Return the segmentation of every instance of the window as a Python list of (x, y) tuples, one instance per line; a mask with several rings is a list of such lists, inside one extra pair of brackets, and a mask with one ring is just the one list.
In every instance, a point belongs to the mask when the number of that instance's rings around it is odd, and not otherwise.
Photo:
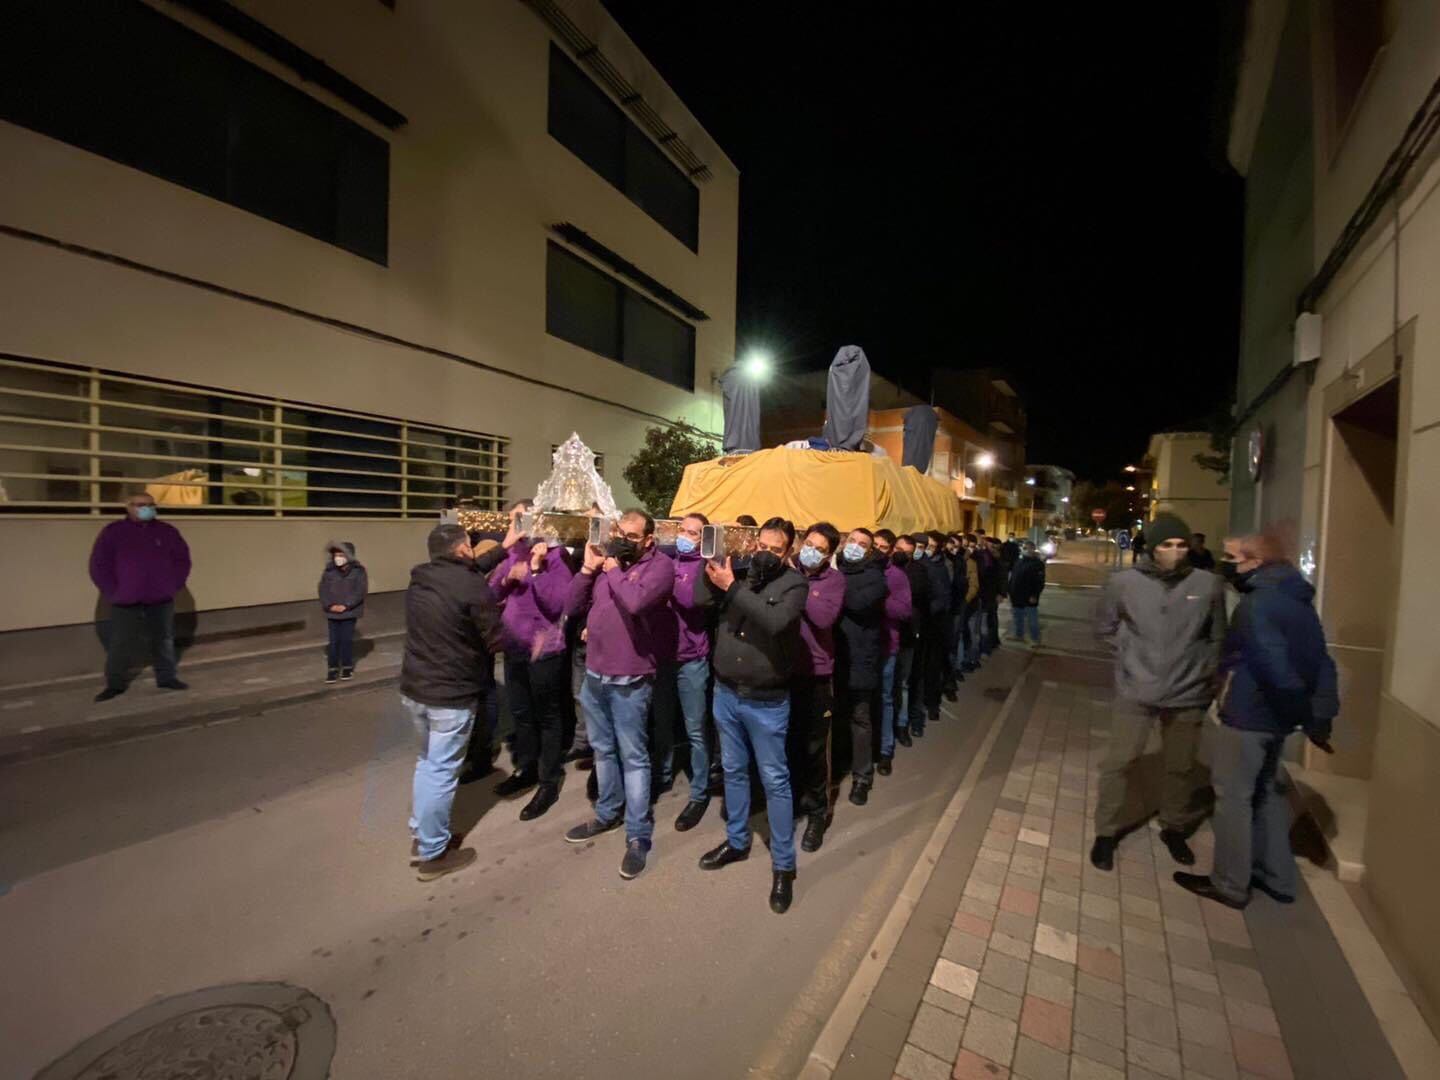
[(1340, 133), (1344, 131), (1359, 99), (1361, 91), (1380, 50), (1388, 39), (1394, 24), (1393, 0), (1331, 0), (1335, 132)]
[(695, 328), (555, 243), (547, 244), (547, 285), (546, 330), (552, 335), (689, 391), (694, 389)]
[(552, 44), (550, 56), (548, 131), (557, 140), (631, 200), (691, 250), (698, 251), (699, 189), (638, 126), (629, 120), (611, 98), (584, 74), (558, 47)]
[(433, 517), (463, 497), (481, 509), (501, 509), (506, 482), (508, 442), (503, 438), (399, 420), (0, 355), (0, 513), (98, 513), (145, 489), (164, 507), (208, 513), (366, 517)]
[(389, 143), (297, 89), (136, 0), (16, 0), (6, 8), (5, 33), (0, 35), (0, 117), (264, 217), (382, 264), (387, 260)]

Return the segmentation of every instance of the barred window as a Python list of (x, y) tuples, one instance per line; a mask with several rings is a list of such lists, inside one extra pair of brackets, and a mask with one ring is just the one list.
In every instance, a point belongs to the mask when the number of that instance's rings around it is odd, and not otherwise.
[(0, 513), (98, 514), (122, 503), (131, 492), (146, 491), (163, 507), (199, 514), (427, 518), (465, 498), (481, 509), (502, 510), (508, 468), (508, 439), (390, 418), (0, 354)]

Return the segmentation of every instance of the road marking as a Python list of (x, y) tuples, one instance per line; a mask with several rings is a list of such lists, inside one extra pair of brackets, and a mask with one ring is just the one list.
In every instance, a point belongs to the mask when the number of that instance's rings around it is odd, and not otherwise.
[(978, 749), (959, 787), (939, 820), (890, 911), (821, 1032), (800, 1075), (800, 1080), (827, 1080), (833, 1074), (922, 894), (932, 875), (935, 867), (978, 783), (996, 742), (1018, 700), (1029, 671), (1028, 664), (1021, 672)]
[(0, 705), (0, 709), (8, 711), (33, 706), (35, 703), (34, 699), (28, 699), (20, 701), (11, 702)]

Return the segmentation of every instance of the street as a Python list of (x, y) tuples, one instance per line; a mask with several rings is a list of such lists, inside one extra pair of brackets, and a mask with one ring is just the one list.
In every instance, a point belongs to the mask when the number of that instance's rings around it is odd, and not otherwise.
[(761, 847), (749, 862), (708, 875), (695, 862), (724, 835), (716, 799), (701, 826), (682, 837), (671, 825), (683, 802), (683, 781), (656, 806), (656, 845), (644, 876), (626, 883), (616, 873), (623, 846), (618, 833), (579, 849), (561, 841), (564, 830), (586, 816), (583, 775), (570, 773), (558, 807), (532, 825), (516, 820), (522, 801), (496, 804), (492, 779), (460, 789), (455, 818), (481, 856), (478, 866), (433, 885), (420, 885), (406, 863), (412, 739), (391, 688), (8, 766), (0, 790), (0, 949), (8, 971), (0, 997), (3, 1076), (26, 1077), (85, 1038), (158, 998), (234, 983), (283, 982), (308, 989), (328, 1005), (339, 1031), (331, 1076), (388, 1078), (504, 1074), (520, 1077), (794, 1076), (976, 751), (981, 736), (1031, 655), (1007, 648), (961, 687), (960, 698), (878, 785), (865, 809), (841, 801), (822, 851), (801, 856), (795, 907), (781, 918), (768, 911), (769, 865)]

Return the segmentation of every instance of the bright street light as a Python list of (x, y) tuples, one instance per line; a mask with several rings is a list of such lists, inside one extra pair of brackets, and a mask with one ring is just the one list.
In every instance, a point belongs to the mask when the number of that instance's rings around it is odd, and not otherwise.
[(1069, 497), (1062, 497), (1060, 501), (1063, 504), (1067, 504), (1071, 501)]
[(1128, 492), (1134, 492), (1136, 489), (1134, 485), (1127, 485), (1124, 489)]
[(974, 463), (979, 469), (988, 469), (994, 466), (995, 462), (994, 454), (988, 452), (984, 452), (979, 455)]
[(1025, 482), (1027, 486), (1035, 486), (1037, 480), (1033, 477), (1029, 477), (1031, 478), (1027, 478)]
[(764, 382), (768, 377), (771, 370), (771, 358), (768, 353), (758, 349), (752, 349), (747, 352), (741, 362), (742, 373), (748, 378), (757, 382)]
[(1136, 466), (1132, 465), (1126, 465), (1123, 470), (1128, 473), (1135, 473), (1138, 471)]

